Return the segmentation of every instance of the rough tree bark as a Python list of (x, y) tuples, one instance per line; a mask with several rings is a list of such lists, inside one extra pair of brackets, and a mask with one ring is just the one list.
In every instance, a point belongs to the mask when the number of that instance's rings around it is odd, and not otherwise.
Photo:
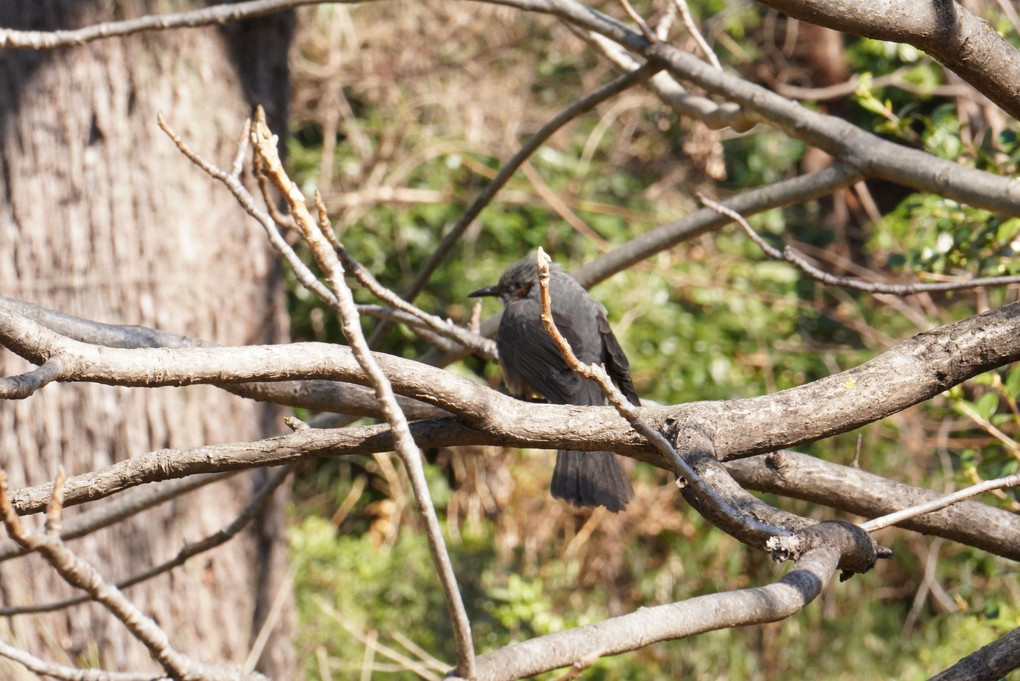
[[(51, 52), (0, 51), (0, 288), (5, 294), (94, 320), (152, 326), (228, 344), (279, 342), (285, 337), (277, 266), (264, 241), (222, 190), (189, 164), (156, 125), (157, 110), (203, 152), (229, 166), (240, 125), (256, 101), (263, 104), (283, 130), (288, 94), (286, 63), (293, 18), (283, 15), (227, 27), (145, 34)], [(95, 385), (55, 385), (24, 402), (0, 402), (0, 461), (14, 488), (51, 479), (60, 464), (72, 475), (158, 448), (257, 438), (280, 429), (279, 413), (208, 387), (141, 391)], [(168, 574), (128, 590), (129, 597), (165, 627), (173, 642), (202, 660), (242, 663), (282, 582), (282, 543), (270, 536), (281, 528), (279, 499), (253, 524), (257, 530)], [(259, 479), (254, 476), (212, 486), (70, 545), (111, 579), (123, 578), (176, 554), (185, 542), (198, 540), (233, 520)], [(0, 621), (0, 636), (38, 655), (72, 663), (92, 661), (108, 669), (155, 669), (144, 648), (101, 608), (85, 606), (40, 617), (18, 617)], [(0, 5), (0, 26), (30, 29), (70, 28), (159, 9), (140, 2), (102, 3), (48, 0)], [(25, 605), (34, 598), (66, 595), (69, 591), (38, 558), (0, 563), (0, 603)], [(278, 625), (259, 667), (284, 679), (295, 662), (286, 627)], [(6, 351), (0, 355), (0, 373), (10, 375), (26, 368), (21, 360)], [(0, 675), (17, 678), (21, 668), (0, 661)]]

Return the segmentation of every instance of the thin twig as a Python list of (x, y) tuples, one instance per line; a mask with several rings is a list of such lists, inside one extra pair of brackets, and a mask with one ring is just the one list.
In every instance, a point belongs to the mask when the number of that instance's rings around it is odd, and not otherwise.
[(247, 673), (252, 672), (258, 664), (273, 633), (285, 610), (285, 606), (294, 593), (294, 577), (297, 567), (297, 561), (292, 561), (291, 566), (286, 575), (279, 585), (268, 612), (257, 634), (242, 668)]
[[(280, 212), (279, 208), (270, 188), (268, 179), (265, 174), (261, 170), (261, 163), (259, 158), (256, 154), (253, 158), (253, 172), (262, 195), (264, 204), (269, 215), (277, 225), (285, 229), (299, 231), (297, 225), (292, 217)], [(246, 133), (249, 128), (246, 124)]]
[(344, 269), (326, 233), (332, 230), (328, 216), (321, 211), (317, 220), (313, 218), (300, 191), (285, 173), (276, 150), (277, 139), (266, 125), (263, 110), (258, 108), (252, 135), (253, 145), (271, 182), (281, 191), (300, 230), (336, 299), (334, 307), (343, 320), (343, 331), (357, 361), (367, 376), (392, 431), (396, 451), (405, 465), (425, 528), (433, 561), (445, 595), (453, 629), (458, 656), (458, 673), (467, 678), (475, 676), (475, 659), (469, 621), (430, 495), (422, 464), (422, 456), (410, 432), (407, 421), (397, 403), (389, 381), (370, 351), (364, 337), (353, 296), (344, 279)]
[(445, 672), (450, 669), (450, 664), (437, 658), (410, 639), (399, 630), (395, 629), (390, 634), (394, 640), (410, 652), (418, 657), (421, 662), (426, 666), (439, 672)]
[[(273, 476), (255, 493), (235, 520), (217, 532), (195, 543), (188, 543), (171, 559), (113, 583), (116, 589), (126, 589), (183, 565), (190, 558), (213, 549), (227, 542), (245, 528), (275, 489), (281, 485), (292, 470), (292, 466), (287, 466), (275, 472)], [(53, 611), (62, 609), (91, 600), (90, 596), (78, 596), (51, 602), (21, 606), (0, 607), (0, 616), (9, 616)]]
[(722, 70), (721, 63), (710, 47), (695, 23), (689, 9), (686, 0), (674, 0), (674, 4), (679, 11), (682, 21), (689, 32), (714, 68)]
[[(352, 257), (344, 246), (340, 243), (331, 227), (325, 227), (321, 230), (330, 243), (346, 272), (350, 274), (375, 296), (393, 308), (415, 317), (440, 336), (456, 342), (475, 353), (487, 358), (494, 358), (496, 354), (493, 341), (456, 325), (449, 321), (428, 313), (403, 299), (394, 292), (382, 285), (373, 274)], [(318, 192), (316, 198), (316, 206), (320, 214), (326, 214), (326, 209)]]
[(63, 466), (60, 465), (54, 480), (54, 485), (52, 498), (47, 508), (46, 513), (45, 530), (47, 535), (59, 539), (61, 532), (61, 522), (63, 510), (64, 492), (64, 487), (66, 480), (66, 475)]
[(1020, 486), (1020, 474), (1015, 474), (1002, 478), (985, 481), (931, 501), (892, 513), (860, 524), (860, 528), (870, 533), (888, 527), (917, 516), (936, 511), (979, 494), (999, 489)]
[[(374, 641), (351, 625), (351, 623), (324, 600), (320, 597), (316, 597), (315, 602), (318, 607), (352, 636), (368, 648), (372, 648), (399, 665), (428, 681), (440, 681), (441, 677), (430, 670), (427, 665), (415, 660), (384, 644), (378, 642), (377, 637)], [(443, 671), (449, 670), (448, 665)]]
[[(109, 503), (103, 504), (92, 510), (78, 514), (69, 520), (63, 520), (60, 535), (61, 539), (66, 541), (82, 537), (95, 531), (112, 525), (140, 512), (181, 495), (187, 492), (236, 474), (233, 472), (222, 474), (193, 475), (182, 479), (164, 481), (158, 484), (137, 489)], [(0, 543), (0, 562), (24, 555), (26, 550), (13, 541), (5, 540)]]
[[(210, 176), (224, 184), (245, 211), (257, 221), (263, 228), (271, 245), (287, 260), (299, 282), (306, 288), (324, 300), (335, 300), (334, 296), (317, 278), (288, 245), (279, 231), (276, 222), (271, 215), (259, 208), (238, 175), (228, 173), (209, 162), (196, 152), (169, 126), (161, 112), (157, 117), (158, 123), (165, 133), (171, 138), (182, 154)], [(250, 122), (246, 120), (245, 129), (250, 128)]]
[(658, 41), (663, 42), (667, 40), (670, 32), (675, 22), (677, 14), (677, 9), (675, 4), (671, 3), (666, 5), (658, 22), (655, 28), (655, 33)]
[[(23, 526), (9, 499), (6, 473), (0, 469), (0, 515), (10, 537), (29, 550), (39, 552), (62, 578), (69, 584), (85, 591), (95, 600), (103, 605), (126, 626), (135, 638), (145, 646), (166, 672), (175, 678), (192, 678), (197, 675), (200, 665), (172, 647), (166, 634), (155, 621), (146, 616), (117, 589), (106, 582), (94, 567), (68, 550), (56, 534), (38, 534), (30, 532)], [(63, 502), (59, 494), (55, 494), (49, 506), (50, 510), (60, 507)], [(54, 490), (58, 493), (63, 487), (55, 483)]]
[(991, 436), (1000, 441), (1003, 445), (1015, 459), (1020, 459), (1020, 444), (1015, 440), (995, 426), (991, 421), (980, 414), (965, 402), (960, 401), (953, 405), (959, 411), (965, 415)]
[(654, 42), (658, 39), (647, 23), (635, 10), (628, 0), (619, 0), (623, 8), (628, 15), (638, 26), (647, 41)]
[(720, 203), (713, 201), (699, 192), (698, 197), (706, 207), (736, 222), (765, 253), (772, 258), (785, 261), (790, 263), (812, 278), (824, 284), (849, 288), (866, 292), (888, 294), (903, 296), (924, 292), (939, 292), (961, 290), (973, 288), (1006, 285), (1020, 283), (1020, 276), (1004, 276), (977, 278), (964, 281), (917, 283), (897, 285), (863, 281), (855, 278), (839, 277), (823, 271), (809, 263), (791, 247), (787, 245), (781, 251), (771, 246), (751, 227), (743, 216)]
[(191, 28), (210, 25), (223, 25), (245, 19), (254, 18), (311, 4), (319, 4), (324, 0), (256, 0), (247, 2), (225, 4), (179, 13), (160, 15), (148, 15), (128, 20), (107, 22), (72, 30), (45, 31), (27, 31), (7, 29), (0, 29), (0, 49), (27, 48), (35, 50), (52, 49), (63, 47), (75, 47), (97, 40), (129, 35), (140, 32), (181, 28)]
[(113, 672), (92, 668), (77, 668), (43, 660), (0, 640), (0, 656), (16, 662), (35, 674), (62, 681), (159, 681), (152, 672)]

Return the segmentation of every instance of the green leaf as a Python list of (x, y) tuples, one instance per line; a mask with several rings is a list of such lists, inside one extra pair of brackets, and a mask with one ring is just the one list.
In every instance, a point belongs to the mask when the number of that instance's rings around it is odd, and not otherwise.
[(984, 418), (989, 419), (994, 414), (998, 407), (999, 403), (999, 397), (995, 392), (989, 391), (980, 396), (974, 407), (978, 414)]
[(1008, 374), (1004, 382), (1004, 388), (1006, 393), (1016, 399), (1020, 393), (1020, 363), (1017, 363)]

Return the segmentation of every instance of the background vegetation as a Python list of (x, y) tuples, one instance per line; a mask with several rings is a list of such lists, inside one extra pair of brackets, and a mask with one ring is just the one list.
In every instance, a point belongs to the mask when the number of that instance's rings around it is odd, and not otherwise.
[[(302, 14), (289, 153), (291, 166), (309, 189), (320, 188), (350, 252), (389, 286), (400, 292), (501, 162), (554, 113), (615, 75), (581, 40), (550, 19), (472, 4), (395, 2), (383, 5), (320, 7)], [(486, 449), (427, 451), (434, 500), (441, 509), (480, 650), (652, 604), (769, 581), (787, 568), (771, 565), (685, 508), (666, 473), (640, 463), (629, 468), (637, 500), (620, 516), (573, 509), (547, 495), (553, 452)], [(737, 398), (781, 390), (857, 365), (907, 336), (1016, 298), (1017, 289), (892, 298), (821, 286), (785, 263), (772, 262), (737, 228), (730, 226), (677, 247), (599, 285), (593, 293), (608, 307), (643, 398), (663, 403)], [(464, 322), (471, 312), (467, 292), (494, 282), (505, 265), (539, 244), (569, 268), (697, 207), (695, 192), (722, 198), (825, 162), (818, 153), (767, 129), (720, 133), (680, 118), (639, 88), (610, 101), (560, 131), (480, 216), (418, 300), (423, 308)], [(869, 574), (835, 586), (801, 614), (778, 624), (712, 633), (597, 662), (585, 679), (732, 679), (804, 677), (819, 679), (925, 678), (1020, 623), (1020, 587), (1014, 562), (893, 528), (878, 538), (897, 553)], [(301, 470), (291, 541), (298, 585), (302, 655), (310, 678), (349, 678), (372, 670), (382, 678), (413, 678), (415, 673), (376, 644), (422, 660), (414, 645), (454, 658), (445, 613), (400, 465), (391, 454), (323, 461)], [(692, 3), (691, 11), (725, 67), (809, 101), (824, 87), (850, 81), (846, 92), (813, 104), (902, 143), (1003, 175), (1016, 173), (1018, 125), (915, 48), (847, 36), (837, 37), (838, 60), (818, 58), (818, 32), (755, 4), (741, 1)], [(829, 272), (893, 281), (972, 275), (1020, 274), (1020, 221), (870, 181), (831, 200), (763, 214), (750, 222), (774, 244), (794, 243)], [(1019, 367), (982, 376), (936, 399), (856, 432), (807, 446), (814, 455), (849, 464), (861, 436), (861, 467), (912, 484), (942, 490), (1017, 471)], [(340, 340), (339, 323), (295, 288), (290, 301), (294, 339)], [(398, 327), (379, 346), (394, 354), (419, 358), (427, 345)], [(496, 386), (500, 371), (470, 357), (452, 369)], [(991, 2), (982, 12), (1016, 45), (1017, 29)], [(784, 500), (787, 509), (821, 519), (834, 516), (831, 510)], [(635, 2), (639, 14), (654, 17), (661, 3)], [(621, 7), (606, 1), (599, 9), (625, 19)], [(999, 503), (1020, 510), (1013, 493)], [(685, 31), (676, 40), (697, 49)]]

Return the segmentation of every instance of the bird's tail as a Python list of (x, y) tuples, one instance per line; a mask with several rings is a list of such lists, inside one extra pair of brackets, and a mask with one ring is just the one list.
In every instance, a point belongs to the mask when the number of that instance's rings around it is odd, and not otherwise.
[(614, 453), (606, 451), (596, 451), (590, 452), (566, 450), (559, 450), (551, 483), (551, 493), (553, 497), (563, 499), (575, 505), (592, 507), (601, 506), (614, 513), (624, 509), (628, 501), (634, 497), (632, 486), (624, 474)]

